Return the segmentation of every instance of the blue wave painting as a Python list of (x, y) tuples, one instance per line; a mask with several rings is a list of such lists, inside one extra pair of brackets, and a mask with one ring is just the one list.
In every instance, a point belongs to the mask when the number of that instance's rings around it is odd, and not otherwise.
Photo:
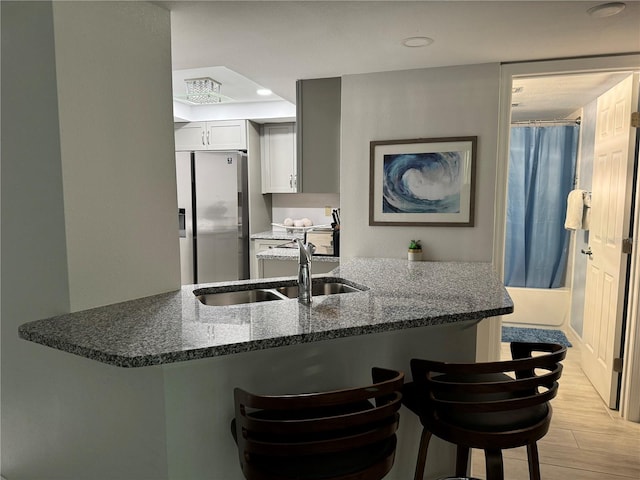
[(403, 154), (383, 155), (383, 190), (382, 194), (383, 208), (383, 213), (460, 213), (460, 205), (462, 182), (462, 158), (463, 152), (435, 152), (431, 153)]

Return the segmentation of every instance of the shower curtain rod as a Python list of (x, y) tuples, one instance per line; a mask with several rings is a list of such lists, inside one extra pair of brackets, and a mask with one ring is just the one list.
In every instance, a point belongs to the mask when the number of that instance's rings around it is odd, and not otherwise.
[(524, 126), (547, 125), (569, 125), (573, 124), (580, 125), (581, 121), (580, 116), (575, 119), (566, 119), (544, 120), (536, 120), (520, 121), (516, 121), (511, 123), (512, 126)]

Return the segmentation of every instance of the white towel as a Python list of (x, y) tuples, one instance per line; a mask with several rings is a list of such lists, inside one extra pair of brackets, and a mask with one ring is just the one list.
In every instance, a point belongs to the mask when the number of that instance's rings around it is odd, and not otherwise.
[(577, 189), (570, 192), (567, 199), (567, 209), (565, 223), (565, 229), (570, 230), (574, 230), (581, 229), (583, 225), (584, 203), (584, 190)]
[(582, 222), (582, 230), (589, 230), (590, 224), (591, 199), (591, 192), (584, 192), (583, 196), (583, 200), (584, 208)]

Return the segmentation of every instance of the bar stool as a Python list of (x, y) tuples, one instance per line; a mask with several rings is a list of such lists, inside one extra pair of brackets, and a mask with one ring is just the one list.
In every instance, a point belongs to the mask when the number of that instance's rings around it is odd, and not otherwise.
[(237, 445), (240, 465), (246, 480), (283, 480), (292, 479), (343, 480), (378, 480), (383, 478), (393, 466), (396, 447), (396, 437), (404, 373), (392, 370), (372, 368), (373, 384), (361, 387), (326, 392), (290, 395), (269, 396), (253, 394), (239, 388), (234, 389), (235, 417), (232, 422), (232, 433)]
[[(504, 480), (502, 449), (527, 446), (530, 480), (540, 480), (540, 474), (537, 443), (548, 431), (552, 414), (550, 402), (556, 395), (562, 370), (561, 361), (566, 357), (566, 347), (555, 344), (514, 342), (510, 346), (513, 360), (482, 363), (449, 363), (415, 359), (411, 359), (411, 369), (414, 381), (406, 384), (403, 390), (403, 404), (419, 417), (423, 427), (414, 480), (422, 480), (430, 437), (434, 435), (457, 446), (455, 475), (464, 477), (467, 471), (469, 451), (472, 447), (485, 450), (487, 480)], [(533, 356), (533, 352), (543, 352), (543, 355)]]

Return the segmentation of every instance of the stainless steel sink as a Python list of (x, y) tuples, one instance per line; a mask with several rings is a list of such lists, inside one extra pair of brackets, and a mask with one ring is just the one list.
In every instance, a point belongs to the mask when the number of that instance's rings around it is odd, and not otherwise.
[(253, 289), (251, 290), (247, 290), (224, 292), (197, 295), (198, 300), (205, 305), (222, 306), (278, 300), (282, 300), (284, 298), (271, 289)]
[[(312, 296), (318, 296), (336, 294), (356, 292), (363, 291), (359, 289), (341, 282), (314, 282), (312, 285)], [(298, 298), (298, 285), (292, 285), (290, 286), (284, 286), (275, 289), (275, 290), (289, 298)]]
[[(193, 292), (201, 303), (212, 306), (226, 306), (269, 301), (294, 299), (298, 297), (298, 285), (293, 279), (281, 282), (267, 283), (255, 288), (249, 288), (245, 285), (239, 286), (239, 290), (218, 292), (205, 288)], [(312, 296), (319, 296), (357, 292), (368, 289), (364, 287), (359, 287), (348, 284), (337, 278), (325, 277), (312, 280)]]

